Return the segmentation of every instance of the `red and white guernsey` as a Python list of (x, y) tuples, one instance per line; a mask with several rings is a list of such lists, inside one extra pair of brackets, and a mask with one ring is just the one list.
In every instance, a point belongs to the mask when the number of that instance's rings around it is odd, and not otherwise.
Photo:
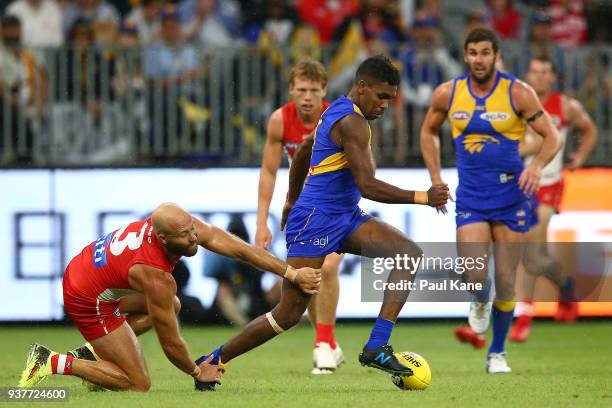
[[(553, 92), (549, 94), (548, 98), (543, 103), (543, 108), (550, 116), (554, 125), (558, 128), (561, 138), (562, 146), (565, 145), (567, 134), (567, 122), (563, 111), (562, 98), (562, 94)], [(548, 186), (559, 182), (562, 178), (564, 149), (562, 147), (552, 160), (542, 169), (540, 186)]]
[(172, 262), (168, 260), (166, 255), (156, 238), (153, 230), (151, 217), (141, 221), (133, 222), (96, 240), (84, 248), (82, 252), (71, 261), (64, 275), (64, 293), (71, 297), (86, 300), (98, 300), (108, 302), (116, 301), (122, 296), (132, 291), (128, 279), (128, 271), (135, 264), (144, 264), (171, 273), (178, 259)]
[[(291, 101), (282, 106), (281, 109), (283, 121), (283, 139), (282, 144), (290, 160), (292, 159), (297, 148), (308, 135), (313, 131), (316, 126), (311, 128), (306, 127), (300, 120), (298, 116), (296, 103)], [(321, 114), (329, 107), (329, 103), (324, 100)]]

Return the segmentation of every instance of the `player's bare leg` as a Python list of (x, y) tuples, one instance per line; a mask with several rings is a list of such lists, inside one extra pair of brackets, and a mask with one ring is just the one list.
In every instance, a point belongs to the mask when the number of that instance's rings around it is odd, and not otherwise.
[[(241, 333), (214, 351), (215, 357), (211, 363), (216, 364), (220, 362), (224, 364), (238, 356), (262, 344), (298, 323), (308, 306), (311, 296), (305, 293), (296, 285), (284, 279), (280, 302), (269, 312), (256, 318), (247, 325)], [(325, 258), (294, 258), (288, 258), (287, 262), (295, 268), (309, 267), (320, 268)]]
[[(460, 327), (455, 330), (455, 335), (460, 341), (470, 343), (476, 348), (482, 348), (485, 344), (485, 340), (482, 334), (487, 330), (490, 319), (490, 306), (489, 301), (490, 283), (488, 279), (488, 265), (483, 269), (479, 269), (474, 266), (465, 270), (462, 277), (465, 283), (478, 283), (482, 285), (482, 289), (473, 293), (474, 299), (470, 304), (470, 309), (468, 317), (469, 326), (464, 326)], [(491, 228), (488, 222), (475, 222), (458, 227), (456, 236), (458, 257), (471, 257), (475, 258), (479, 257), (488, 256), (490, 244), (492, 240)]]
[[(392, 374), (411, 375), (412, 370), (400, 363), (394, 355), (392, 347), (388, 343), (393, 328), (396, 320), (409, 295), (409, 289), (403, 290), (385, 290), (381, 309), (368, 341), (359, 356), (360, 364), (376, 368)], [(345, 252), (361, 255), (366, 250), (368, 255), (373, 255), (367, 248), (374, 244), (377, 257), (394, 258), (398, 255), (419, 258), (422, 254), (422, 250), (399, 230), (375, 218), (371, 218), (360, 226), (343, 244)], [(390, 272), (387, 282), (392, 283), (397, 283), (403, 280), (408, 281), (414, 281), (416, 271), (395, 268)]]
[(102, 360), (93, 361), (76, 358), (68, 355), (56, 353), (41, 345), (33, 345), (30, 352), (27, 365), (19, 384), (20, 387), (30, 387), (41, 381), (48, 376), (55, 374), (76, 376), (105, 388), (116, 390), (147, 391), (150, 387), (150, 380), (148, 371), (141, 348), (132, 329), (125, 321), (121, 326), (104, 336), (90, 342)]
[(339, 296), (339, 266), (344, 256), (334, 253), (325, 256), (325, 260), (321, 268), (321, 275), (322, 279), (318, 294), (313, 295), (309, 307), (309, 315), (312, 322), (315, 327), (316, 333), (313, 355), (314, 367), (312, 371), (313, 374), (326, 374), (331, 373), (343, 362), (344, 358), (342, 351), (335, 339), (334, 332), (336, 317), (336, 313)]
[(94, 383), (110, 389), (119, 390), (147, 391), (150, 387), (150, 379), (147, 366), (140, 346), (133, 331), (126, 322), (107, 335), (91, 341), (92, 345), (101, 359), (100, 361), (92, 361), (77, 359), (73, 360), (73, 374)]
[(555, 214), (555, 209), (550, 206), (541, 204), (538, 208), (538, 215), (539, 223), (527, 233), (526, 241), (528, 245), (526, 246), (524, 259), (525, 273), (522, 274), (523, 278), (521, 282), (522, 294), (521, 301), (519, 308), (520, 313), (510, 335), (510, 339), (517, 342), (525, 341), (529, 337), (533, 315), (533, 300), (536, 280), (540, 276), (546, 277), (561, 289), (561, 301), (558, 307), (557, 314), (564, 317), (568, 315), (572, 321), (577, 315), (577, 304), (572, 301), (574, 297), (572, 279), (563, 276), (561, 265), (553, 259), (548, 250), (547, 243), (547, 232), (551, 217)]
[(494, 222), (491, 229), (495, 244), (495, 282), (496, 294), (492, 312), (493, 332), (493, 338), (488, 352), (486, 369), (488, 373), (508, 373), (512, 371), (505, 360), (505, 341), (514, 315), (515, 297), (515, 281), (517, 267), (523, 256), (525, 233), (515, 231), (502, 223)]
[[(126, 321), (137, 336), (144, 333), (152, 328), (152, 323), (148, 313), (145, 296), (136, 292), (135, 294), (123, 296), (120, 303), (119, 310), (125, 317)], [(69, 351), (67, 354), (79, 359), (92, 361), (101, 360), (93, 346), (89, 342), (75, 349)], [(83, 384), (89, 391), (98, 392), (106, 389), (84, 379)], [(176, 315), (180, 312), (181, 304), (179, 298), (175, 296), (174, 301), (174, 307)]]

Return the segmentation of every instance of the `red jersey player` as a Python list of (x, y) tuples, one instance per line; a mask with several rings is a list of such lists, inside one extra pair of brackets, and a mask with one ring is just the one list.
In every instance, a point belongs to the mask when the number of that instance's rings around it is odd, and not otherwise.
[(250, 245), (223, 230), (205, 223), (174, 204), (167, 203), (159, 206), (147, 220), (134, 222), (100, 238), (84, 248), (82, 252), (72, 259), (65, 271), (63, 283), (65, 309), (89, 345), (90, 355), (84, 358), (73, 354), (58, 354), (39, 344), (31, 345), (25, 369), (19, 383), (19, 387), (31, 387), (52, 374), (73, 375), (108, 389), (146, 391), (150, 388), (149, 373), (136, 334), (154, 327), (165, 355), (177, 368), (202, 383), (219, 383), (223, 366), (210, 365), (209, 360), (196, 364), (185, 341), (180, 335), (176, 314), (180, 305), (176, 296), (176, 284), (170, 272), (180, 257), (196, 255), (199, 245), (225, 256), (236, 258), (289, 279), (297, 284), (305, 293), (316, 293), (320, 280), (320, 271), (309, 268), (294, 269), (264, 250)]
[[(275, 184), (277, 172), (281, 162), (283, 149), (291, 161), (296, 149), (315, 128), (322, 114), (330, 105), (323, 99), (326, 93), (327, 77), (325, 69), (320, 63), (306, 58), (298, 63), (291, 69), (289, 76), (289, 92), (292, 100), (273, 112), (268, 122), (266, 142), (264, 148), (259, 183), (256, 242), (258, 247), (269, 247), (272, 236), (267, 224), (270, 204)], [(319, 294), (314, 297), (310, 304), (309, 315), (316, 328), (316, 335), (313, 356), (314, 363), (313, 374), (323, 374), (332, 373), (343, 361), (343, 354), (335, 340), (334, 329), (339, 292), (338, 270), (343, 256), (333, 253), (327, 256), (322, 267), (322, 281)]]
[[(532, 317), (532, 300), (535, 281), (538, 275), (546, 276), (560, 288), (560, 300), (555, 319), (571, 322), (576, 321), (578, 304), (574, 300), (573, 278), (563, 277), (561, 267), (549, 255), (546, 246), (548, 225), (553, 214), (558, 213), (563, 191), (563, 149), (561, 149), (549, 164), (542, 169), (540, 188), (537, 194), (539, 223), (528, 232), (527, 241), (531, 243), (527, 249), (524, 265), (526, 270), (523, 281), (523, 288), (525, 292), (525, 302), (519, 305), (521, 312), (510, 334), (510, 339), (514, 341), (525, 341), (530, 333)], [(569, 128), (575, 130), (580, 136), (580, 143), (576, 152), (572, 153), (568, 167), (572, 170), (582, 166), (593, 148), (597, 138), (596, 129), (591, 119), (578, 101), (565, 95), (552, 91), (556, 78), (554, 64), (549, 58), (538, 57), (530, 60), (526, 80), (535, 90), (544, 108), (560, 131), (561, 137), (564, 144)], [(538, 148), (541, 141), (538, 136), (533, 136), (522, 147), (521, 155), (529, 156)]]

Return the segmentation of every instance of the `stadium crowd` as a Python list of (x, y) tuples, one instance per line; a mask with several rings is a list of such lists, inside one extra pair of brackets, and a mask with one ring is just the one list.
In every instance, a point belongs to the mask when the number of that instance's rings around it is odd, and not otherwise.
[[(263, 140), (265, 120), (272, 108), (286, 101), (284, 75), (293, 62), (306, 56), (322, 61), (329, 71), (328, 99), (345, 92), (357, 65), (368, 56), (380, 53), (391, 55), (402, 70), (401, 97), (386, 127), (392, 141), (378, 144), (393, 147), (389, 163), (402, 166), (415, 152), (416, 141), (406, 140), (407, 129), (415, 132), (436, 86), (462, 72), (462, 44), (465, 33), (478, 26), (491, 26), (505, 43), (508, 56), (507, 70), (520, 76), (530, 55), (546, 54), (555, 59), (563, 91), (579, 98), (602, 127), (608, 128), (610, 82), (609, 53), (595, 52), (585, 56), (579, 52), (583, 45), (609, 44), (612, 40), (608, 24), (612, 9), (610, 1), (588, 0), (472, 0), (460, 2), (437, 0), (182, 0), (178, 1), (148, 0), (114, 1), (104, 0), (0, 0), (1, 21), (0, 68), (0, 110), (4, 118), (0, 131), (0, 165), (34, 164), (115, 164), (119, 158), (183, 159), (217, 164), (239, 156), (242, 164), (256, 163)], [(78, 134), (87, 129), (87, 137)]]

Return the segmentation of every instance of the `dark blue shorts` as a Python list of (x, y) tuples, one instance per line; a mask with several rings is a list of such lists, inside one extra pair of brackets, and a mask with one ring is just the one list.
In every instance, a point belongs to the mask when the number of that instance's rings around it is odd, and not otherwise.
[(499, 209), (483, 211), (463, 207), (458, 201), (456, 207), (456, 224), (457, 228), (471, 223), (482, 222), (500, 222), (504, 224), (513, 231), (520, 232), (527, 232), (530, 228), (538, 223), (537, 210), (537, 202), (535, 198), (525, 199), (516, 204)]
[(357, 206), (347, 212), (327, 212), (323, 209), (315, 207), (294, 206), (287, 219), (286, 232), (287, 257), (323, 257), (334, 252), (341, 252), (342, 242), (353, 234), (357, 228), (372, 217)]

